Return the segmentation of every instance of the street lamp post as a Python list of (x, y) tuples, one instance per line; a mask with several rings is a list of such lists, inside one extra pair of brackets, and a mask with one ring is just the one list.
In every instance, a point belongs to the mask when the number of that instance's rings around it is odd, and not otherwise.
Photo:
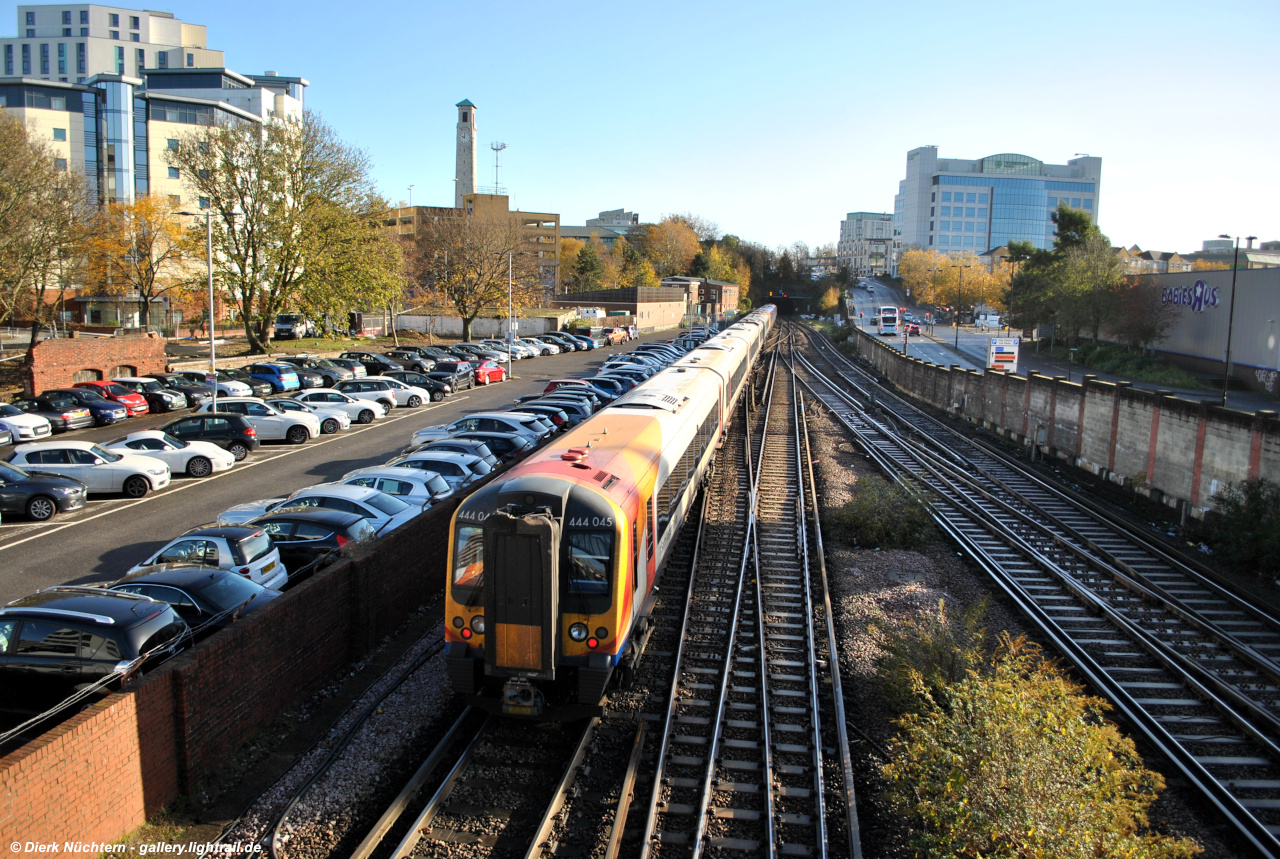
[[(1224, 408), (1227, 406), (1228, 386), (1230, 375), (1231, 353), (1231, 343), (1233, 331), (1234, 305), (1236, 294), (1236, 281), (1238, 266), (1238, 257), (1240, 237), (1235, 237), (1232, 271), (1231, 292), (1231, 298), (1229, 304), (1228, 329), (1225, 352), (1223, 382), (1221, 398), (1221, 404)], [(1247, 240), (1251, 243), (1255, 240), (1256, 236), (1247, 236)], [(1230, 235), (1220, 234), (1219, 238), (1231, 239)]]
[(507, 349), (508, 358), (507, 379), (512, 378), (512, 350), (514, 346), (513, 315), (513, 276), (512, 272), (513, 260), (513, 253), (508, 251), (508, 316)]
[(957, 297), (955, 315), (955, 348), (958, 353), (958, 340), (961, 306), (963, 278), (963, 270), (970, 266), (961, 262), (951, 264), (960, 270), (957, 289)]

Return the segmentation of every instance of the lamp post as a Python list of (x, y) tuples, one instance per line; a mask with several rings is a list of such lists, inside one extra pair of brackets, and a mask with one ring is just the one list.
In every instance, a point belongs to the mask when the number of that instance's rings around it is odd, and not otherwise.
[[(1228, 386), (1230, 375), (1231, 349), (1231, 343), (1233, 331), (1234, 305), (1236, 294), (1236, 281), (1238, 265), (1238, 257), (1240, 237), (1235, 237), (1232, 271), (1231, 290), (1231, 298), (1229, 304), (1228, 329), (1225, 353), (1223, 381), (1221, 400), (1221, 404), (1224, 408), (1227, 406)], [(1255, 240), (1256, 236), (1249, 236), (1245, 238), (1251, 243)], [(1230, 235), (1220, 234), (1219, 238), (1231, 239)]]
[(412, 193), (415, 186), (412, 184), (408, 186), (409, 200), (409, 208), (413, 209), (412, 208), (413, 204), (412, 203)]
[(496, 252), (500, 255), (506, 255), (508, 259), (508, 315), (507, 348), (508, 359), (507, 378), (512, 378), (512, 348), (514, 344), (515, 336), (513, 317), (513, 255), (520, 255), (534, 256), (532, 252), (509, 252)]
[(971, 266), (962, 262), (952, 263), (951, 267), (960, 268), (957, 290), (957, 296), (955, 316), (955, 348), (958, 353), (958, 339), (961, 307), (960, 307), (962, 295), (963, 275), (964, 269)]
[[(208, 376), (211, 381), (212, 395), (212, 401), (211, 410), (217, 412), (217, 393), (215, 343), (214, 302), (214, 287), (212, 263), (212, 253), (211, 210), (205, 210), (204, 215), (206, 222), (206, 236), (208, 292), (209, 354), (209, 369)], [(198, 213), (182, 211), (176, 214), (198, 217)]]

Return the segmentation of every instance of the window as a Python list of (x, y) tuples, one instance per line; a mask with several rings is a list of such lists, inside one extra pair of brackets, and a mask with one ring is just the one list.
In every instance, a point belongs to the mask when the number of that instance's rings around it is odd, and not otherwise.
[(971, 203), (976, 202), (976, 193), (967, 193), (966, 196), (965, 202)]
[(1086, 197), (1083, 201), (1083, 208), (1087, 211), (1091, 211), (1093, 207), (1093, 200)]
[(30, 11), (25, 12), (25, 21), (26, 25), (30, 26), (34, 25), (35, 21), (35, 17), (34, 12)]
[(109, 33), (110, 38), (114, 40), (120, 40), (120, 35), (118, 30), (110, 30)]
[(934, 228), (934, 222), (930, 220), (929, 224), (928, 231), (932, 232)]
[(169, 195), (169, 202), (172, 208), (177, 208), (181, 205), (180, 196), (176, 195)]
[(938, 243), (941, 246), (949, 246), (949, 236), (945, 235), (940, 235)]
[(52, 128), (53, 140), (58, 141), (67, 141), (67, 136), (66, 129), (62, 128)]
[(986, 193), (979, 193), (977, 202), (980, 203), (985, 204), (989, 202), (989, 195)]
[(964, 232), (973, 232), (974, 227), (973, 222), (969, 221), (964, 223)]
[(977, 217), (982, 218), (987, 218), (987, 209), (981, 207), (977, 209)]
[(170, 166), (168, 169), (168, 178), (172, 179), (176, 179), (180, 178), (180, 173), (179, 168)]
[(131, 36), (131, 41), (136, 42), (140, 42), (140, 35), (137, 33), (133, 33)]
[(964, 236), (964, 247), (974, 247), (974, 241), (972, 236)]
[(5, 73), (8, 77), (14, 74), (13, 66), (14, 62), (13, 57), (13, 46), (10, 44), (6, 44), (4, 53)]
[(26, 38), (35, 38), (35, 30), (32, 28), (28, 28), (26, 31)]
[(610, 589), (610, 572), (612, 556), (613, 534), (606, 532), (569, 532), (567, 543), (567, 575), (565, 579), (568, 593), (578, 599), (571, 599), (569, 605), (573, 605), (580, 600), (583, 605), (581, 611), (593, 613), (594, 605), (586, 605), (588, 598), (592, 604), (602, 600), (606, 608)]
[(931, 202), (936, 202), (936, 196), (937, 196), (936, 192), (932, 192), (931, 195)]
[(130, 29), (136, 30), (140, 28), (140, 17), (136, 16), (130, 16)]
[(119, 15), (116, 13), (109, 13), (109, 23), (112, 28), (119, 27)]
[(27, 75), (31, 74), (31, 58), (30, 45), (26, 44), (21, 45), (22, 61), (22, 74)]
[(186, 66), (190, 68), (195, 66), (193, 53), (186, 53)]
[(934, 242), (934, 236), (930, 235), (928, 244), (933, 246)]
[(952, 197), (951, 192), (942, 192), (942, 202), (951, 202)]
[(452, 582), (454, 588), (472, 592), (476, 591), (483, 586), (483, 530), (480, 526), (468, 526), (457, 528), (454, 551)]
[(115, 49), (117, 73), (122, 75), (125, 73), (124, 64), (124, 49), (122, 46)]
[(930, 216), (933, 217), (935, 213), (935, 207), (931, 207), (930, 212)]
[(939, 230), (946, 231), (950, 230), (950, 221), (939, 221)]
[(68, 167), (67, 159), (61, 158), (55, 158), (55, 169), (60, 172), (65, 172)]
[(62, 25), (68, 25), (72, 23), (70, 10), (64, 10), (61, 14)]
[(965, 217), (971, 217), (969, 218), (975, 217), (975, 207), (966, 207), (965, 212)]
[(168, 53), (163, 51), (157, 53), (157, 68), (164, 69), (168, 68)]
[(89, 28), (85, 27), (81, 27), (79, 36), (84, 37), (89, 37)]
[(1047, 205), (1050, 207), (1056, 208), (1058, 203), (1058, 198), (1055, 196), (1048, 196), (1047, 199)]
[(951, 206), (941, 206), (941, 216), (945, 217), (949, 217), (951, 214)]
[(79, 23), (86, 26), (89, 22), (89, 14), (87, 10), (81, 10), (79, 14)]
[(87, 62), (86, 55), (86, 43), (77, 43), (77, 74), (84, 74), (86, 71)]
[(1081, 198), (1071, 198), (1071, 207), (1077, 209), (1081, 207)]
[(63, 43), (59, 43), (57, 47), (57, 56), (58, 74), (63, 75), (67, 73), (66, 49), (66, 45)]
[(40, 45), (40, 74), (45, 75), (49, 74), (49, 58), (49, 45), (46, 43)]
[(205, 209), (209, 208), (210, 204), (209, 198), (205, 197), (200, 197), (198, 203), (199, 209)]
[(47, 622), (27, 620), (21, 626), (19, 639), (10, 653), (32, 656), (75, 658), (77, 654), (80, 634), (77, 630)]
[(116, 662), (123, 658), (117, 643), (111, 638), (94, 633), (82, 631), (80, 635), (81, 655), (84, 660), (98, 660)]
[(62, 34), (64, 37), (68, 37), (72, 36), (72, 29), (69, 27), (63, 27), (62, 30)]

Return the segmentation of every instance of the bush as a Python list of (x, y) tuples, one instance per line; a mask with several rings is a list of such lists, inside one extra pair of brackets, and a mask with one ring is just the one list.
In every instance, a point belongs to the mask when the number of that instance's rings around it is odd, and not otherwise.
[(919, 711), (923, 699), (914, 689), (917, 680), (935, 700), (949, 686), (962, 680), (983, 662), (982, 646), (986, 633), (982, 626), (987, 610), (985, 598), (961, 613), (949, 612), (944, 600), (939, 600), (936, 613), (926, 612), (923, 617), (891, 618), (884, 624), (873, 624), (872, 629), (883, 652), (877, 661), (877, 680), (882, 698), (899, 714)]
[(889, 783), (887, 798), (911, 822), (911, 845), (921, 857), (983, 857), (989, 859), (1131, 857), (1135, 859), (1171, 859), (1194, 856), (1201, 850), (1189, 840), (1149, 833), (1147, 811), (1165, 785), (1160, 775), (1145, 768), (1132, 742), (1099, 716), (1110, 707), (1104, 700), (1083, 695), (1079, 686), (1061, 676), (1035, 645), (1005, 636), (986, 671), (972, 670), (960, 681), (933, 696), (917, 674), (915, 686), (923, 711), (899, 719), (900, 734), (891, 745), (894, 760), (881, 769)]
[(1231, 483), (1212, 497), (1216, 513), (1211, 531), (1214, 552), (1229, 566), (1241, 571), (1273, 576), (1280, 575), (1280, 485), (1263, 478)]
[(918, 494), (878, 477), (859, 477), (853, 489), (853, 498), (842, 507), (826, 515), (826, 524), (830, 534), (836, 539), (851, 545), (889, 549), (914, 547), (932, 537), (932, 528), (927, 505)]

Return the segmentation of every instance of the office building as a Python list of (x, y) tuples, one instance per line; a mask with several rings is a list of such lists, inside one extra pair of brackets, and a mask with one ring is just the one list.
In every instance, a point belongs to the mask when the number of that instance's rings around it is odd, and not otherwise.
[(601, 211), (597, 218), (587, 219), (586, 227), (604, 227), (618, 234), (625, 235), (632, 229), (639, 227), (640, 219), (637, 213), (628, 212), (622, 209)]
[(1096, 223), (1100, 188), (1101, 158), (1082, 155), (1062, 165), (1049, 164), (1022, 154), (998, 154), (974, 160), (939, 158), (936, 146), (924, 146), (907, 152), (906, 177), (900, 181), (893, 212), (893, 265), (896, 273), (896, 259), (908, 249), (919, 248), (944, 252), (981, 254), (990, 248), (1017, 240), (1028, 241), (1038, 248), (1050, 248), (1056, 231), (1050, 217), (1060, 203), (1085, 211)]
[(893, 239), (893, 216), (887, 213), (850, 212), (845, 220), (841, 222), (836, 257), (838, 267), (848, 268), (851, 274), (864, 277), (882, 274), (886, 272)]

